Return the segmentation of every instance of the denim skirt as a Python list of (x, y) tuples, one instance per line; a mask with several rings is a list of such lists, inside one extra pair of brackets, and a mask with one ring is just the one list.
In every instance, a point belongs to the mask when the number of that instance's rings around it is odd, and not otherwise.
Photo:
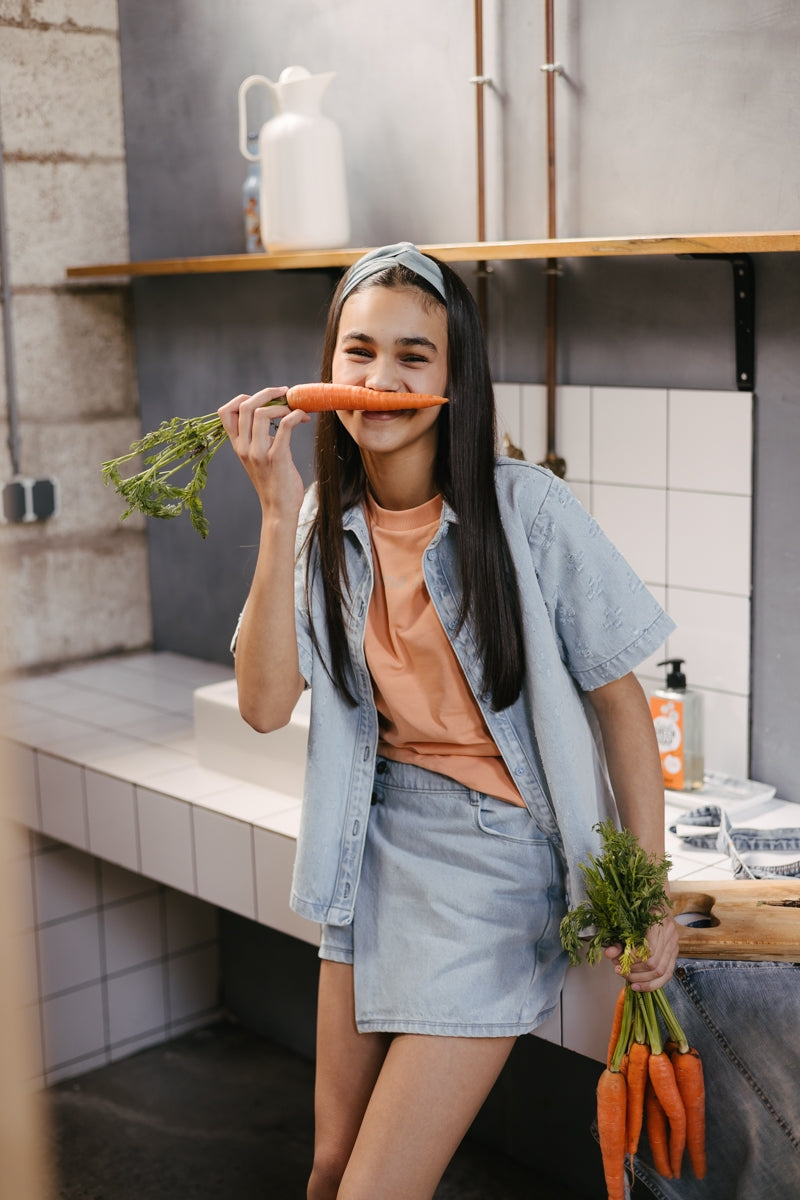
[(558, 847), (542, 832), (528, 810), (485, 795), (423, 768), (379, 758), (353, 923), (345, 927), (323, 926), (320, 954), (323, 959), (353, 964), (357, 1029), (362, 1032), (383, 1031), (455, 1036), (512, 1036), (530, 1032), (550, 1014), (558, 1002), (567, 963), (558, 934), (565, 907), (563, 862)]

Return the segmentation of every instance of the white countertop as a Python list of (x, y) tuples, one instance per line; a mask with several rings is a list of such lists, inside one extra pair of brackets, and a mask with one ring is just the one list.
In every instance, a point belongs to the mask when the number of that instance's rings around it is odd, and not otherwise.
[(196, 750), (193, 710), (194, 689), (233, 678), (233, 670), (171, 653), (143, 653), (86, 663), (45, 675), (9, 680), (4, 686), (5, 708), (2, 725), (13, 779), (11, 815), (33, 830), (313, 943), (318, 942), (318, 927), (294, 915), (287, 906), (300, 812), (300, 796), (253, 784), (201, 765)]

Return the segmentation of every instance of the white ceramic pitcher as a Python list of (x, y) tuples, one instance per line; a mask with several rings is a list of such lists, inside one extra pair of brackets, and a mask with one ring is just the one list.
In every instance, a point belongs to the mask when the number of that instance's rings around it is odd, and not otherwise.
[[(260, 75), (250, 75), (239, 87), (239, 144), (242, 155), (253, 162), (260, 158), (261, 170), (260, 210), (262, 241), (268, 251), (310, 250), (347, 246), (350, 234), (346, 183), (341, 135), (335, 123), (320, 112), (321, 97), (336, 73), (312, 75), (304, 67), (292, 66), (282, 70), (277, 84)], [(269, 89), (277, 114), (263, 124), (259, 135), (259, 155), (255, 156), (247, 147), (246, 96), (253, 84), (261, 84)]]

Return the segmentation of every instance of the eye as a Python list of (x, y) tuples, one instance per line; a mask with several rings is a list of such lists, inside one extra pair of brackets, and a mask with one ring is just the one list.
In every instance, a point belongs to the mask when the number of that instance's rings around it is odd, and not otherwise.
[(371, 352), (367, 348), (358, 346), (354, 346), (350, 347), (346, 347), (344, 352), (347, 356), (359, 358), (367, 358), (371, 356)]

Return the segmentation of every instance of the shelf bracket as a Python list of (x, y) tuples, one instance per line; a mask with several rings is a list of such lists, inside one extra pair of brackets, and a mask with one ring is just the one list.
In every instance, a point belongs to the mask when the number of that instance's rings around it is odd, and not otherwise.
[(734, 301), (736, 384), (739, 391), (753, 391), (755, 387), (755, 275), (751, 256), (745, 253), (740, 254), (710, 253), (706, 254), (682, 254), (677, 257), (687, 259), (713, 259), (726, 261), (731, 264), (733, 275)]

